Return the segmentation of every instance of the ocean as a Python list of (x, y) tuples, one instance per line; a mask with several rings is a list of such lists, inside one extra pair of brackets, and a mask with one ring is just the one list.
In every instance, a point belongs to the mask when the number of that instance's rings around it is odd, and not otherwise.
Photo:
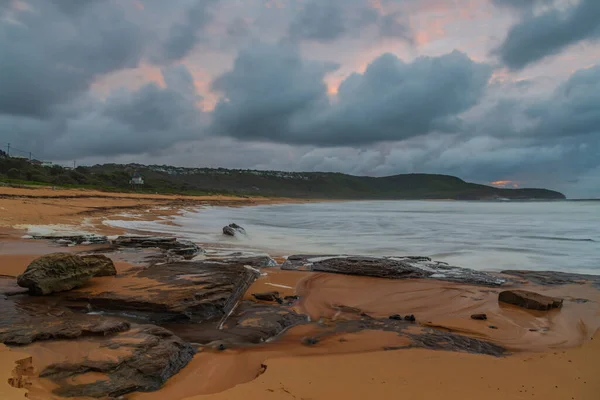
[[(458, 266), (481, 270), (528, 269), (600, 274), (600, 202), (571, 201), (551, 202), (470, 202), (448, 201), (357, 201), (296, 204), (283, 204), (242, 207), (206, 207), (184, 212), (167, 220), (155, 221), (131, 221), (119, 220), (105, 221), (110, 225), (150, 232), (172, 234), (195, 241), (211, 249), (226, 249), (248, 252), (265, 252), (272, 255), (311, 254), (394, 255), (413, 255), (426, 256)], [(228, 237), (223, 235), (221, 229), (232, 221), (246, 228), (247, 236)]]

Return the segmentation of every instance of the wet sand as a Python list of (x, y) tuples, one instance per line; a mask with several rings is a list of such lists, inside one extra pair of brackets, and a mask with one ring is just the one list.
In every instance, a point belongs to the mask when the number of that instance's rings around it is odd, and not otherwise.
[(303, 399), (321, 400), (330, 399), (410, 399), (485, 400), (527, 399), (562, 400), (566, 399), (587, 400), (598, 400), (600, 393), (600, 381), (597, 376), (600, 369), (600, 335), (596, 335), (593, 340), (580, 347), (563, 351), (540, 354), (519, 354), (501, 358), (479, 355), (415, 349), (354, 354), (279, 358), (266, 361), (266, 372), (254, 380), (220, 393), (202, 396), (190, 396), (185, 400), (228, 400)]
[(5, 400), (26, 399), (27, 389), (15, 387), (9, 383), (9, 380), (15, 377), (15, 373), (14, 371), (17, 367), (17, 362), (24, 360), (30, 357), (30, 355), (16, 350), (10, 349), (2, 344), (0, 344), (0, 399)]
[[(371, 330), (349, 333), (329, 334), (313, 346), (302, 345), (303, 338), (323, 333), (317, 324), (293, 327), (269, 343), (220, 351), (206, 347), (201, 349), (190, 363), (156, 392), (127, 394), (129, 400), (280, 399), (395, 399), (402, 397), (413, 399), (599, 399), (600, 385), (596, 375), (600, 369), (600, 291), (589, 285), (546, 286), (524, 285), (526, 289), (565, 299), (563, 308), (546, 312), (532, 311), (497, 303), (499, 289), (428, 280), (395, 280), (281, 270), (273, 267), (255, 282), (246, 293), (245, 299), (252, 299), (251, 293), (277, 290), (281, 296), (298, 295), (302, 298), (292, 308), (326, 324), (358, 319), (361, 312), (375, 318), (385, 318), (392, 314), (415, 314), (418, 323), (410, 328), (415, 332), (432, 327), (504, 345), (512, 354), (502, 357), (420, 349), (381, 350), (385, 347), (404, 347), (412, 345), (410, 339), (397, 333)], [(169, 196), (117, 195), (87, 191), (83, 198), (81, 192), (0, 188), (0, 225), (5, 227), (0, 234), (0, 275), (15, 276), (23, 272), (29, 263), (39, 255), (56, 251), (75, 251), (92, 249), (55, 247), (44, 242), (18, 239), (22, 232), (13, 228), (22, 224), (89, 224), (98, 233), (114, 233), (101, 228), (101, 220), (128, 207), (141, 210), (157, 208), (148, 218), (175, 212), (192, 204)], [(0, 345), (0, 399), (24, 398), (24, 389), (6, 385), (8, 379), (17, 375), (15, 362), (32, 356), (36, 372), (53, 362), (91, 357), (101, 359), (120, 355), (98, 346), (96, 340), (84, 338), (66, 341), (39, 342), (14, 350)], [(99, 294), (109, 290), (126, 293), (133, 289), (126, 279), (94, 278), (85, 288)], [(30, 379), (29, 399), (59, 399), (49, 394), (54, 384), (43, 379)], [(116, 263), (119, 274), (133, 266), (125, 253)], [(239, 201), (244, 204), (255, 204), (259, 200), (220, 197), (217, 202)], [(77, 378), (83, 383), (102, 378), (90, 373)], [(473, 313), (487, 313), (487, 322), (469, 319)], [(167, 204), (170, 210), (157, 210)]]
[[(60, 189), (54, 190), (50, 187), (32, 188), (22, 188), (0, 187), (0, 227), (9, 228), (21, 228), (26, 225), (80, 225), (99, 234), (118, 234), (123, 233), (122, 229), (102, 225), (102, 220), (112, 215), (123, 213), (135, 214), (132, 218), (144, 220), (153, 220), (175, 214), (185, 208), (207, 205), (242, 206), (265, 204), (299, 202), (309, 202), (313, 200), (304, 200), (281, 198), (227, 196), (222, 195), (194, 196), (127, 193), (113, 193), (90, 190)], [(127, 216), (119, 216), (119, 219), (127, 219)]]

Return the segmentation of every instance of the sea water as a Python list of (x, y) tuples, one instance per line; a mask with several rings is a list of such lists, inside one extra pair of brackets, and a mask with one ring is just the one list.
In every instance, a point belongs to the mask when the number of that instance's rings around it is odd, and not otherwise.
[[(105, 221), (110, 225), (150, 232), (173, 234), (210, 246), (260, 250), (273, 255), (308, 254), (405, 255), (426, 256), (458, 266), (482, 270), (522, 269), (559, 271), (600, 274), (600, 202), (589, 201), (527, 202), (395, 201), (357, 201), (296, 204), (283, 204), (242, 207), (206, 207), (184, 212), (166, 221)], [(233, 221), (245, 228), (247, 234), (234, 237), (223, 236), (221, 228)]]

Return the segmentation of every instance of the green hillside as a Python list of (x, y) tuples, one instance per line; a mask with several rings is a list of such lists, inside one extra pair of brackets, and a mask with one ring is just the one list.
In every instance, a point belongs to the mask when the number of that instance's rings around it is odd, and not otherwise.
[[(514, 199), (565, 199), (564, 195), (558, 192), (544, 189), (503, 189), (466, 182), (454, 176), (429, 174), (406, 174), (383, 177), (362, 177), (338, 173), (265, 171), (197, 168), (131, 164), (126, 165), (108, 164), (69, 169), (58, 166), (47, 166), (35, 165), (24, 159), (0, 157), (0, 181), (12, 183), (42, 183), (60, 186), (92, 187), (104, 190), (194, 194), (217, 193), (258, 196), (273, 196), (303, 198), (344, 199), (443, 199), (476, 200), (501, 198)], [(134, 171), (144, 178), (144, 185), (133, 189), (129, 182)]]

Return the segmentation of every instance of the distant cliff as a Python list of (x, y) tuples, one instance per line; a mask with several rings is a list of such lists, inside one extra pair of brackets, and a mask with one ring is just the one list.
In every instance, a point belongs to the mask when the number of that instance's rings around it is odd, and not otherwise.
[(527, 199), (566, 199), (562, 193), (545, 189), (504, 189), (470, 183), (453, 176), (429, 174), (406, 174), (383, 177), (373, 177), (355, 176), (338, 173), (267, 171), (176, 167), (166, 166), (131, 164), (124, 165), (108, 164), (70, 169), (54, 166), (50, 167), (32, 164), (24, 159), (0, 158), (0, 179), (5, 181), (22, 182), (38, 182), (66, 186), (85, 186), (111, 190), (131, 190), (130, 184), (132, 176), (140, 177), (145, 184), (137, 186), (136, 190), (153, 192), (198, 194), (211, 193), (225, 193), (243, 195), (333, 199), (453, 199), (462, 200)]

